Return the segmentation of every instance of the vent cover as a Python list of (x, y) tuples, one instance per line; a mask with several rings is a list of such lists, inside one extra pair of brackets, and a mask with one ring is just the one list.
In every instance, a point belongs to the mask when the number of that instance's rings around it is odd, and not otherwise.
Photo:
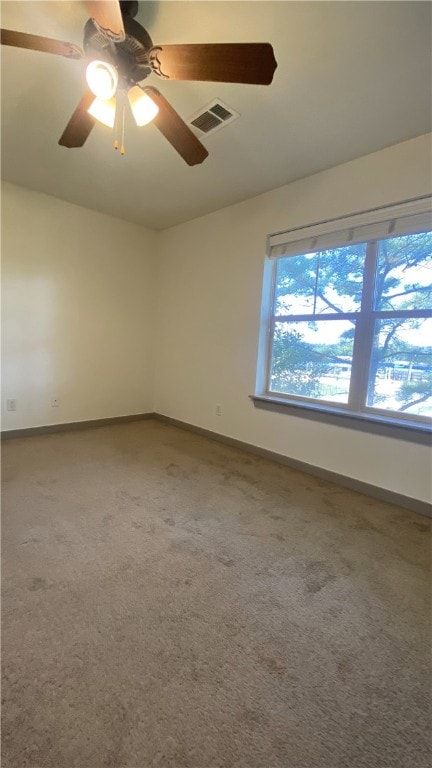
[(204, 107), (189, 120), (189, 124), (194, 128), (199, 135), (213, 133), (239, 117), (239, 113), (230, 108), (219, 99), (216, 99)]

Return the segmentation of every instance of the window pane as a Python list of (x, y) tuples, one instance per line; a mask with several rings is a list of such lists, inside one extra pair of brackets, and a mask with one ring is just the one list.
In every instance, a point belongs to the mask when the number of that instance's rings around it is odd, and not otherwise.
[(347, 403), (350, 380), (355, 323), (344, 320), (325, 321), (325, 320), (305, 322), (276, 322), (272, 350), (270, 390), (276, 393), (292, 394), (304, 397), (341, 403)]
[(365, 243), (351, 246), (297, 256), (278, 259), (277, 265), (275, 303), (275, 315), (319, 314), (343, 312), (355, 312), (360, 310), (365, 252), (366, 248)]
[(432, 416), (432, 347), (430, 346), (432, 338), (432, 319), (409, 319), (394, 318), (376, 320), (374, 340), (369, 378), (367, 405), (383, 409), (403, 412), (414, 415)]
[(403, 309), (420, 309), (430, 307), (432, 296), (432, 232), (427, 232), (382, 240), (378, 244), (378, 258), (375, 285), (375, 309), (381, 311)]

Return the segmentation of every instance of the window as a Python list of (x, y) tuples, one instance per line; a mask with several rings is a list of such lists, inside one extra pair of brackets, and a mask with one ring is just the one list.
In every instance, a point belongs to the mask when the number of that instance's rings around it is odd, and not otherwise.
[(270, 237), (270, 258), (266, 267), (263, 337), (261, 347), (258, 395), (288, 403), (335, 411), (371, 419), (423, 425), (430, 423), (432, 410), (432, 221), (423, 201), (421, 205), (396, 206), (389, 210), (359, 215), (333, 224)]

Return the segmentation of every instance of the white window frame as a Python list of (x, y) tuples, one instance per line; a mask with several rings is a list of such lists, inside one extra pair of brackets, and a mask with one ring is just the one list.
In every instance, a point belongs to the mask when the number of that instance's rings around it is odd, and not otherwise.
[[(417, 199), (303, 227), (272, 234), (267, 237), (267, 251), (265, 259), (256, 385), (254, 400), (255, 405), (272, 405), (286, 407), (297, 415), (321, 414), (320, 421), (327, 414), (332, 422), (369, 429), (367, 425), (380, 425), (404, 428), (403, 433), (397, 436), (406, 437), (406, 430), (430, 433), (432, 420), (428, 418), (365, 405), (363, 401), (369, 374), (369, 356), (376, 317), (432, 317), (432, 310), (413, 310), (377, 311), (373, 309), (376, 245), (380, 239), (424, 230), (426, 221), (432, 229), (431, 206), (431, 196)], [(359, 312), (346, 314), (338, 313), (334, 319), (356, 319), (360, 327), (356, 332), (351, 374), (349, 400), (347, 404), (338, 404), (291, 394), (276, 393), (270, 389), (271, 365), (271, 355), (275, 321), (283, 322), (284, 316), (274, 315), (274, 300), (277, 260), (289, 256), (299, 255), (320, 247), (329, 249), (343, 246), (353, 241), (368, 243), (366, 252), (362, 308)], [(292, 321), (318, 319), (311, 315), (287, 315), (285, 319)], [(319, 319), (330, 321), (333, 316), (321, 315)]]

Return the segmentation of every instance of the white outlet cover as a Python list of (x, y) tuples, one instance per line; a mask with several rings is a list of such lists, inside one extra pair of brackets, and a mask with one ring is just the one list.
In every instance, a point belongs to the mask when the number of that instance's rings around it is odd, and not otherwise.
[(10, 411), (16, 411), (16, 399), (7, 399), (7, 410)]
[(54, 398), (51, 398), (51, 406), (54, 407), (59, 407), (59, 400), (60, 399), (52, 397)]

